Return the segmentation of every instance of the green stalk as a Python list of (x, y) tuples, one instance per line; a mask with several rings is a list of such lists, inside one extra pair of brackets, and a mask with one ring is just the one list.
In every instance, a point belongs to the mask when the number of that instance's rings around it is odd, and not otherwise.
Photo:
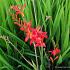
[(34, 46), (35, 54), (36, 60), (37, 70), (38, 70), (38, 64), (37, 53), (35, 46), (35, 43)]
[(43, 47), (41, 47), (40, 54), (41, 59), (41, 63), (40, 70), (43, 70)]

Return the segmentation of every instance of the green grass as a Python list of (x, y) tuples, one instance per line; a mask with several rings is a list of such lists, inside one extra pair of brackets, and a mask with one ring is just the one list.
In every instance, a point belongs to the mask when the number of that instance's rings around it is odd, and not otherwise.
[[(3, 37), (6, 36), (8, 36), (9, 39), (12, 44), (25, 56), (25, 58), (33, 63), (34, 68), (35, 70), (36, 66), (34, 50), (33, 46), (30, 46), (28, 41), (26, 44), (23, 39), (24, 37), (24, 36), (23, 32), (19, 30), (19, 29), (15, 24), (14, 26), (13, 21), (11, 17), (11, 12), (12, 14), (11, 8), (10, 10), (11, 5), (21, 5), (26, 4), (26, 8), (24, 10), (25, 18), (24, 16), (23, 20), (26, 19), (28, 21), (32, 20), (32, 26), (35, 27), (39, 25), (43, 27), (43, 31), (49, 32), (48, 33), (48, 39), (46, 41), (47, 45), (46, 43), (46, 49), (43, 50), (44, 51), (43, 54), (44, 52), (43, 58), (39, 56), (41, 55), (40, 52), (41, 52), (39, 48), (37, 48), (38, 57), (39, 63), (39, 67), (40, 67), (44, 68), (41, 70), (45, 70), (47, 69), (46, 65), (47, 66), (49, 62), (48, 63), (49, 59), (48, 58), (49, 54), (46, 54), (48, 51), (56, 46), (60, 48), (61, 50), (59, 57), (59, 59), (54, 63), (59, 66), (63, 64), (62, 63), (63, 61), (65, 66), (70, 66), (70, 59), (69, 61), (70, 57), (69, 55), (70, 53), (70, 0), (6, 0), (8, 1), (4, 0), (0, 0), (0, 70), (20, 70), (18, 69), (25, 70), (33, 70), (33, 66), (32, 68), (21, 56), (18, 52), (19, 51), (16, 51), (12, 45), (8, 43), (9, 42), (5, 40), (7, 39)], [(46, 21), (46, 16), (49, 17), (49, 16), (51, 17), (47, 20)], [(41, 62), (43, 62), (43, 67), (41, 64), (40, 66)], [(52, 44), (55, 43), (55, 45)]]

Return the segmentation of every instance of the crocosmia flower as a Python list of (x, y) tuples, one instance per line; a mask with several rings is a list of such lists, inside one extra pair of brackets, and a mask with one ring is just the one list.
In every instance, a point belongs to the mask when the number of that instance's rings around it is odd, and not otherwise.
[(53, 56), (55, 56), (60, 53), (60, 49), (58, 48), (53, 49), (55, 50), (50, 51)]
[[(35, 28), (32, 27), (32, 22), (30, 21), (31, 22), (21, 21), (19, 17), (17, 17), (16, 20), (17, 21), (13, 23), (20, 27), (20, 30), (24, 32), (25, 32), (25, 41), (26, 43), (29, 39), (30, 41), (30, 45), (32, 45), (33, 43), (34, 47), (34, 48), (39, 47), (46, 47), (44, 40), (46, 38), (47, 39), (48, 38), (47, 33), (48, 32), (43, 32), (40, 26), (38, 26)], [(21, 14), (23, 16), (24, 15), (18, 7), (19, 6), (12, 6), (11, 8), (16, 11), (16, 15)], [(25, 8), (25, 5), (24, 6)]]
[(45, 42), (44, 44), (44, 39), (47, 38), (48, 38), (47, 33), (48, 32), (44, 32), (41, 30), (33, 29), (32, 32), (32, 36), (31, 41), (33, 41), (32, 44), (34, 42), (35, 43), (35, 47), (46, 47)]
[(53, 59), (51, 55), (50, 57), (50, 61), (51, 59), (52, 63), (57, 59), (58, 59), (58, 54), (60, 53), (60, 49), (58, 48), (54, 48), (54, 50), (48, 52), (52, 53), (50, 54), (56, 57)]

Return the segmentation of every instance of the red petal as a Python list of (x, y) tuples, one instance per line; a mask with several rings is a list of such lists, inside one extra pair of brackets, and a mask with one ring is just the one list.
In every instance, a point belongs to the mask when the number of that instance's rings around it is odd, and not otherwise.
[(21, 26), (18, 22), (14, 22), (14, 24), (18, 25), (20, 27)]
[(30, 42), (30, 45), (32, 45), (33, 41), (32, 39)]
[(27, 42), (29, 38), (30, 37), (26, 37), (25, 40), (25, 42)]
[(60, 49), (56, 48), (57, 55), (59, 52), (60, 54)]
[(19, 29), (22, 31), (24, 31), (24, 28), (22, 27)]
[(21, 14), (21, 13), (22, 12), (18, 11), (17, 10), (16, 15)]
[(34, 48), (39, 47), (39, 44), (35, 44)]
[(12, 9), (16, 11), (20, 11), (19, 10), (18, 6), (11, 6), (11, 10)]
[(54, 56), (57, 54), (55, 50), (53, 50), (52, 53), (53, 57)]
[(46, 47), (45, 43), (43, 43), (43, 47)]
[(52, 57), (50, 57), (50, 59), (52, 62), (53, 64), (54, 61)]

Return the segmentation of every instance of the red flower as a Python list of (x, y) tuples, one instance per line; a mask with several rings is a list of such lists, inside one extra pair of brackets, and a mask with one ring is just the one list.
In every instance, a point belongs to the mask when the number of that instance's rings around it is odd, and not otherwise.
[(56, 48), (50, 53), (55, 56), (56, 55), (60, 53), (60, 49), (58, 48)]
[(50, 55), (50, 61), (51, 59), (52, 63), (57, 59), (58, 59), (58, 56), (55, 56), (60, 53), (60, 49), (59, 48), (55, 48), (54, 50), (48, 52), (51, 52), (52, 55), (56, 57), (53, 59)]
[(26, 32), (30, 31), (31, 27), (31, 20), (30, 22), (26, 22), (26, 21), (21, 23), (21, 25), (18, 21), (13, 23), (20, 27), (20, 30)]
[(31, 38), (32, 35), (31, 28), (32, 30), (31, 25), (31, 21), (29, 22), (24, 22), (24, 23), (20, 28), (20, 30), (24, 31), (26, 35), (25, 42), (27, 42), (29, 38)]
[(59, 48), (55, 48), (54, 50), (48, 52), (51, 52), (52, 55), (55, 56), (60, 53), (60, 49)]
[(33, 32), (29, 31), (27, 32), (26, 33), (25, 42), (29, 41), (27, 40), (30, 39), (32, 37), (32, 33)]
[(33, 43), (35, 43), (35, 46), (33, 47), (46, 47), (45, 43), (44, 42), (44, 38), (48, 38), (47, 34), (46, 36), (47, 33), (45, 32), (41, 32), (43, 31), (36, 29), (38, 28), (34, 28), (33, 30), (32, 28), (32, 34), (30, 40), (30, 45)]
[[(21, 14), (24, 18), (24, 13), (20, 11), (22, 10), (18, 8), (20, 7), (16, 6), (11, 6), (11, 10), (12, 9), (16, 11), (16, 15)], [(23, 6), (23, 10), (25, 8), (26, 4), (24, 4)]]

